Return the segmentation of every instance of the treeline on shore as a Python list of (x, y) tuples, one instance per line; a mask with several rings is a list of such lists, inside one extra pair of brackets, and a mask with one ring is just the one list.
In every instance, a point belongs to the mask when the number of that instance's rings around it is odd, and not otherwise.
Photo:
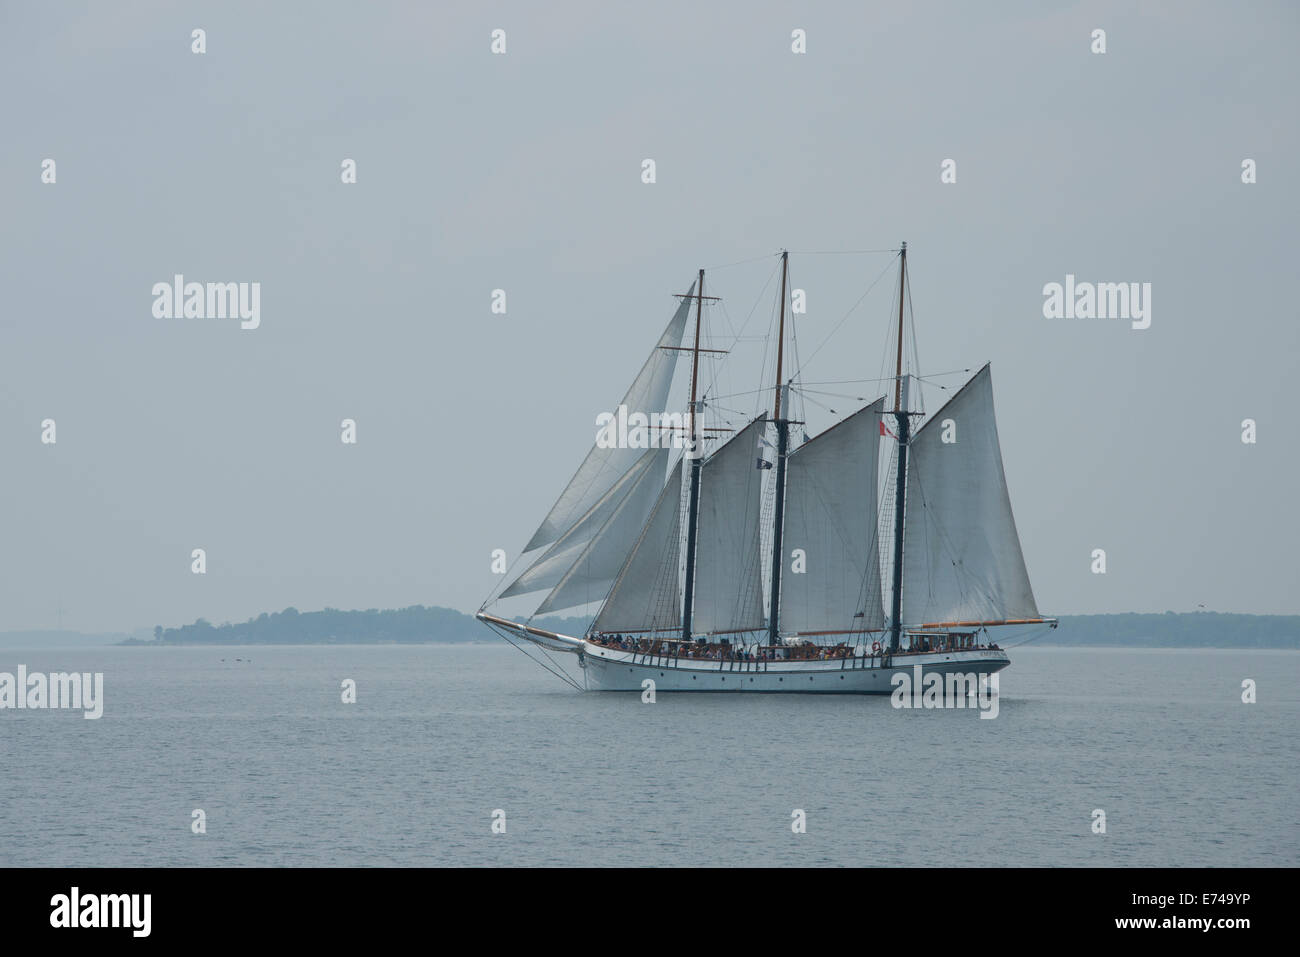
[(1163, 648), (1179, 647), (1232, 648), (1283, 648), (1300, 649), (1300, 616), (1231, 614), (1204, 611), (1191, 613), (1079, 615), (1063, 617), (1058, 628), (1039, 642), (1057, 645), (1113, 646)]
[[(203, 619), (178, 628), (154, 628), (154, 641), (163, 644), (330, 644), (461, 642), (490, 639), (493, 633), (471, 615), (447, 608), (416, 605), (401, 609), (344, 611), (329, 608), (311, 613), (291, 608), (239, 622), (214, 625)], [(1263, 648), (1300, 648), (1300, 616), (1263, 616), (1206, 612), (1164, 614), (1117, 614), (1062, 617), (1059, 627), (1039, 639), (1036, 644), (1079, 646)], [(534, 620), (538, 626), (569, 634), (583, 634), (589, 618), (550, 618)]]

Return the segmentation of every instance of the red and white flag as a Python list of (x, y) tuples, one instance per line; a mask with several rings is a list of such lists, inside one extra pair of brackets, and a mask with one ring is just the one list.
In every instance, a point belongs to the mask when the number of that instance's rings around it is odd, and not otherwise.
[(890, 430), (886, 426), (882, 419), (879, 423), (880, 436), (888, 436), (897, 439), (897, 436)]

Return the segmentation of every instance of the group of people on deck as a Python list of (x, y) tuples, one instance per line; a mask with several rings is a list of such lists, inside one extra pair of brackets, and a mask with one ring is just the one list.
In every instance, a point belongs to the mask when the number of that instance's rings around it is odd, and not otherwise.
[(908, 645), (902, 650), (902, 654), (909, 654), (965, 650), (975, 647), (975, 633), (965, 634), (936, 633), (931, 635), (911, 634), (907, 635)]
[[(911, 654), (935, 652), (950, 652), (976, 649), (982, 647), (978, 644), (976, 632), (962, 633), (936, 633), (932, 635), (908, 634), (908, 646), (902, 650), (902, 654)], [(991, 642), (985, 647), (990, 650), (1002, 650), (995, 644)]]
[(641, 654), (649, 654), (680, 658), (750, 662), (780, 660), (822, 660), (852, 657), (855, 653), (852, 647), (844, 643), (828, 648), (809, 643), (778, 648), (755, 646), (752, 650), (740, 646), (723, 643), (715, 644), (674, 640), (640, 638), (629, 635), (593, 633), (588, 640), (599, 646)]
[[(603, 647), (637, 653), (679, 658), (751, 662), (778, 660), (824, 660), (854, 657), (859, 653), (854, 646), (844, 643), (831, 647), (807, 643), (778, 647), (754, 646), (752, 650), (742, 646), (725, 643), (718, 644), (638, 637), (632, 635), (592, 633), (587, 640)], [(968, 650), (979, 647), (974, 633), (908, 635), (908, 645), (900, 651), (903, 655), (944, 651)], [(879, 643), (874, 643), (870, 653), (874, 656), (880, 654)], [(990, 643), (987, 648), (999, 650), (997, 645)], [(864, 647), (861, 654), (868, 654)]]

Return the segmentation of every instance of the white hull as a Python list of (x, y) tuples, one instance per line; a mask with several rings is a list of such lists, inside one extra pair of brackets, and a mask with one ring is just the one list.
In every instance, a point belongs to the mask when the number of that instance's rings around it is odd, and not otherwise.
[(922, 666), (922, 676), (932, 673), (991, 674), (1005, 668), (1010, 660), (1004, 651), (983, 649), (956, 652), (895, 655), (886, 666), (879, 656), (820, 660), (750, 662), (677, 659), (641, 655), (590, 645), (580, 657), (588, 690), (642, 692), (646, 678), (653, 680), (656, 691), (860, 694), (890, 694), (894, 690), (893, 675), (902, 673), (913, 679), (915, 666)]
[(1010, 665), (1006, 651), (983, 648), (968, 650), (895, 655), (885, 664), (880, 656), (784, 661), (736, 661), (670, 658), (609, 648), (580, 639), (530, 628), (480, 613), (480, 618), (554, 651), (562, 651), (577, 654), (587, 690), (642, 692), (646, 678), (654, 681), (654, 691), (856, 694), (892, 694), (894, 675), (902, 673), (914, 680), (916, 666), (921, 666), (922, 673), (990, 675)]

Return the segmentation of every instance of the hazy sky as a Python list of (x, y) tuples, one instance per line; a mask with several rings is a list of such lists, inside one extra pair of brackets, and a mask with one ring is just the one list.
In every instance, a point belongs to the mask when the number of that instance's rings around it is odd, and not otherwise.
[[(817, 347), (889, 261), (889, 255), (805, 255), (804, 251), (881, 249), (907, 239), (922, 372), (992, 365), (1006, 472), (1038, 605), (1046, 614), (1180, 610), (1297, 613), (1300, 453), (1297, 415), (1297, 62), (1300, 16), (1294, 4), (970, 3), (57, 4), (5, 2), (0, 19), (0, 208), (4, 301), (0, 333), (0, 630), (56, 627), (111, 630), (241, 619), (269, 610), (442, 604), (472, 612), (492, 587), (491, 549), (517, 554), (593, 440), (595, 414), (620, 396), (698, 268), (791, 251), (792, 284), (808, 291), (808, 312), (796, 324), (802, 356)], [(261, 283), (261, 327), (245, 330), (232, 320), (155, 318), (151, 288), (179, 273), (192, 281)], [(805, 371), (810, 380), (879, 376), (892, 291), (886, 278)], [(1152, 283), (1152, 324), (1043, 318), (1043, 284), (1078, 280)], [(770, 313), (772, 258), (709, 275), (732, 321)], [(191, 574), (191, 549), (207, 549), (207, 575)], [(340, 442), (341, 419), (357, 420), (358, 444)], [(1107, 550), (1107, 575), (1090, 573), (1092, 549)], [(1258, 421), (1258, 443), (1242, 444), (1242, 419)], [(507, 315), (489, 312), (495, 288), (507, 290)], [(357, 161), (357, 184), (340, 182), (344, 158)], [(493, 29), (506, 30), (506, 55), (491, 54)], [(191, 53), (192, 29), (206, 30), (206, 54)], [(957, 183), (940, 183), (943, 160), (956, 160)], [(641, 183), (644, 158), (656, 160), (657, 183)], [(806, 30), (807, 53), (792, 53), (792, 30)], [(44, 419), (56, 420), (57, 443), (41, 443)], [(1106, 30), (1106, 54), (1090, 52), (1095, 28)], [(1242, 184), (1244, 159), (1256, 161), (1258, 183)], [(40, 181), (45, 158), (56, 160), (56, 183)]]

